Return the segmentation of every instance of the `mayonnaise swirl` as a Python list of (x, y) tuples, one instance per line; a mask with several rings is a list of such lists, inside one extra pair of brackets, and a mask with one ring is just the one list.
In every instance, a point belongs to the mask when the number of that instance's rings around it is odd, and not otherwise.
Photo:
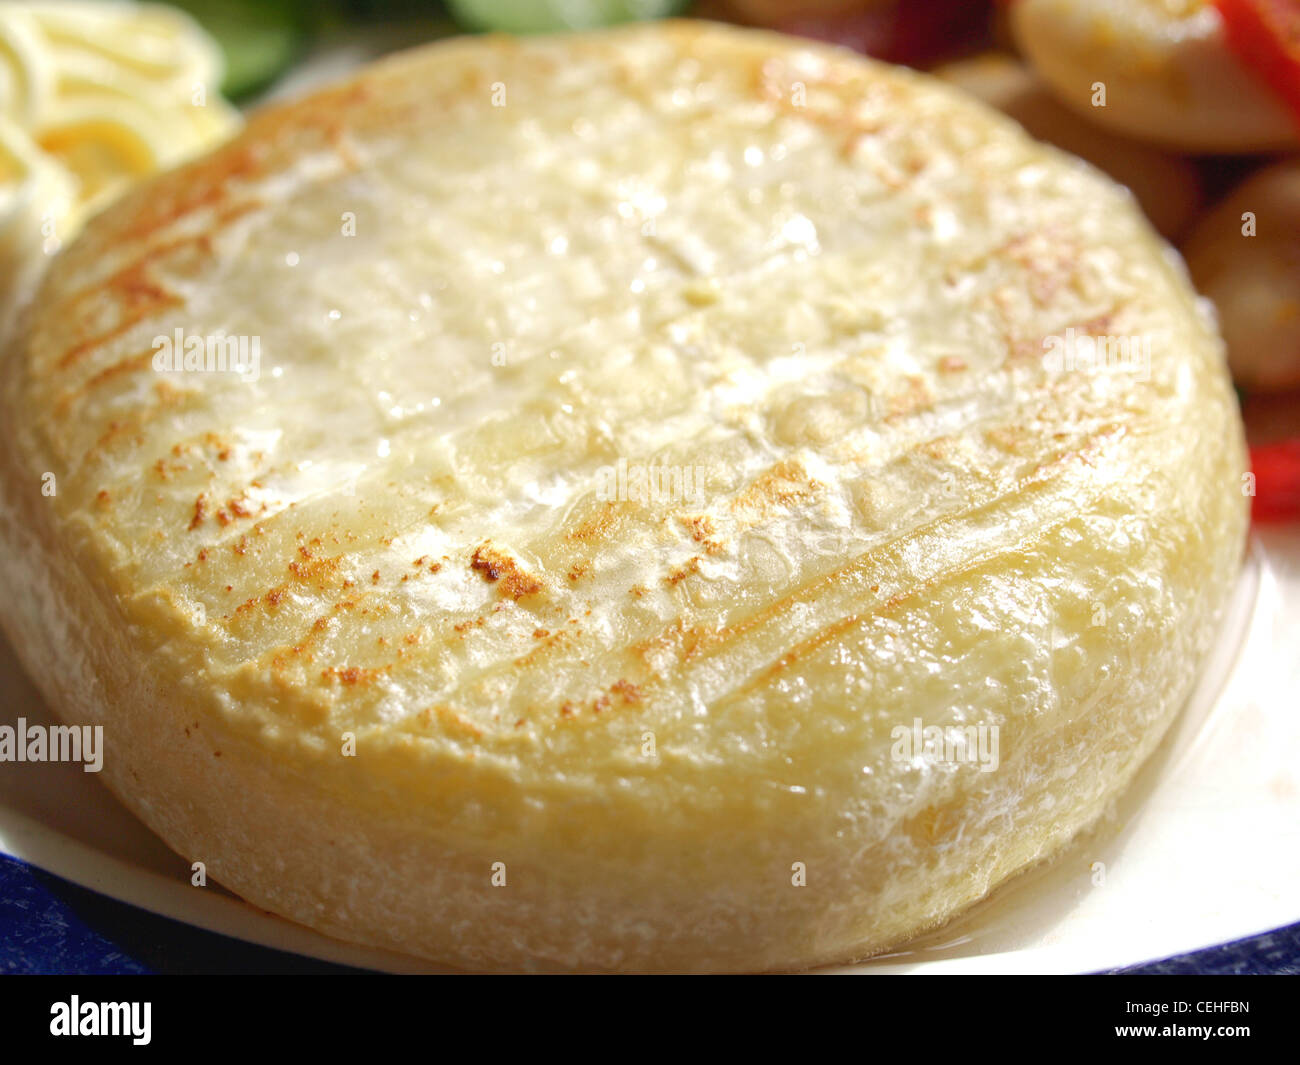
[(218, 94), (224, 65), (217, 44), (185, 13), (162, 5), (76, 0), (45, 2), (7, 2), (0, 6), (0, 297), (10, 297), (22, 276), (36, 271), (29, 257), (40, 250), (50, 255), (78, 231), (83, 222), (132, 181), (173, 164), (224, 138), (239, 124), (239, 113)]

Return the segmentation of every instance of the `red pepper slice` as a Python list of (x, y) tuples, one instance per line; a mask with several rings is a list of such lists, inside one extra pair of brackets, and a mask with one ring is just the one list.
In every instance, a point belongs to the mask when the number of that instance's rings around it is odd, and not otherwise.
[(1253, 519), (1257, 522), (1284, 522), (1300, 519), (1300, 438), (1292, 438), (1273, 443), (1253, 446), (1250, 450), (1252, 470), (1255, 476), (1255, 493), (1252, 509)]
[(1223, 18), (1228, 45), (1243, 63), (1258, 75), (1290, 108), (1300, 120), (1300, 0), (1214, 0)]

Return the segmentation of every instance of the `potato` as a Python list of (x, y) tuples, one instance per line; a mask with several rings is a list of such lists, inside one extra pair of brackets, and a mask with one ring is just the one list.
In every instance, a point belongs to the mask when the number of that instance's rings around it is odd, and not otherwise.
[(1182, 249), (1198, 289), (1215, 303), (1228, 349), (1233, 379), (1250, 390), (1277, 391), (1300, 386), (1300, 243), (1300, 160), (1292, 159), (1257, 171), (1196, 225)]
[(1281, 149), (1296, 145), (1299, 126), (1289, 110), (1229, 48), (1221, 15), (1208, 0), (1017, 0), (1010, 11), (1015, 39), (1031, 65), (1067, 105), (1113, 131), (1185, 151), (1239, 153)]

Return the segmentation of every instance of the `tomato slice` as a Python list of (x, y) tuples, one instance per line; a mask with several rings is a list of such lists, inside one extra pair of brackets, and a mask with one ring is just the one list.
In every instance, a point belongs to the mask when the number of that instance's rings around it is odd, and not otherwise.
[(1228, 45), (1242, 62), (1260, 76), (1300, 119), (1300, 0), (1214, 0), (1223, 18)]
[(1300, 438), (1293, 437), (1279, 442), (1253, 446), (1250, 450), (1252, 470), (1255, 476), (1255, 494), (1252, 509), (1253, 520), (1263, 523), (1300, 520)]

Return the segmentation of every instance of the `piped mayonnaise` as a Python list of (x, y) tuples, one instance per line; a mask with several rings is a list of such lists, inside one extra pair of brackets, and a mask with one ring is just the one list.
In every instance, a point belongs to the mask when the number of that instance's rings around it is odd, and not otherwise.
[(241, 123), (238, 111), (218, 94), (224, 63), (217, 44), (185, 13), (163, 5), (73, 0), (40, 3), (8, 2), (0, 6), (0, 297), (12, 304), (23, 286), (40, 272), (41, 262), (74, 236), (88, 217), (110, 202), (130, 182), (172, 165), (227, 137)]

